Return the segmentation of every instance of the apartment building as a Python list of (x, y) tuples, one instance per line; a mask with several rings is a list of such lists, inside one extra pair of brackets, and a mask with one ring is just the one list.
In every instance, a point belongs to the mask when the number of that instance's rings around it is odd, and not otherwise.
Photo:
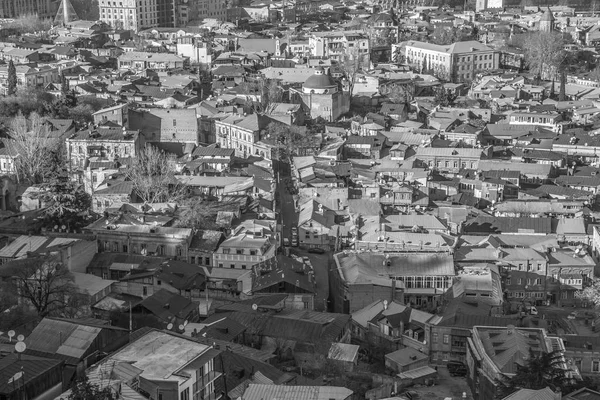
[(421, 71), (430, 72), (437, 76), (457, 83), (469, 81), (475, 79), (477, 72), (493, 70), (499, 68), (500, 52), (496, 51), (490, 47), (476, 41), (471, 41), (457, 42), (450, 45), (437, 45), (429, 43), (416, 41), (409, 41), (406, 46), (404, 55), (408, 64)]
[(138, 31), (142, 29), (159, 26), (164, 27), (174, 27), (184, 25), (189, 21), (187, 0), (99, 0), (99, 4), (100, 20), (108, 24), (115, 29), (122, 29)]
[(222, 392), (217, 392), (216, 387), (223, 375), (218, 356), (219, 351), (192, 339), (166, 331), (151, 330), (123, 348), (104, 359), (97, 368), (105, 371), (101, 376), (113, 376), (117, 379), (136, 382), (138, 390), (153, 394), (149, 396), (154, 399), (171, 400), (206, 399), (218, 400), (223, 396)]
[(228, 238), (222, 242), (220, 246), (213, 256), (213, 266), (222, 268), (239, 269), (250, 269), (255, 265), (266, 261), (276, 256), (277, 243), (276, 240), (260, 231), (253, 232), (244, 232)]
[(0, 3), (0, 18), (15, 18), (22, 15), (35, 14), (42, 18), (54, 18), (58, 8), (58, 3), (51, 0), (2, 0)]
[(252, 155), (258, 155), (265, 156), (261, 152), (262, 148), (257, 145), (260, 140), (260, 131), (266, 127), (272, 120), (270, 118), (254, 114), (246, 115), (232, 114), (226, 118), (215, 122), (215, 127), (217, 134), (217, 142), (224, 148), (235, 149), (236, 155), (246, 157)]
[(361, 61), (367, 63), (369, 58), (370, 50), (370, 41), (363, 31), (352, 31), (313, 32), (309, 38), (309, 45), (312, 57), (327, 57), (333, 60), (342, 60), (346, 55), (359, 56), (364, 57)]

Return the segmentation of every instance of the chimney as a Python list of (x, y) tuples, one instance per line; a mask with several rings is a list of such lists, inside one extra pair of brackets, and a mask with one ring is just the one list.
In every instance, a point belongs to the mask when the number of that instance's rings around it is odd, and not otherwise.
[(507, 331), (507, 335), (512, 335), (515, 331), (515, 326), (513, 325), (507, 325), (506, 327)]
[[(390, 301), (392, 301), (392, 303), (395, 299), (396, 284), (396, 280), (394, 279), (392, 279), (391, 290), (391, 297)], [(386, 308), (387, 310), (387, 307)]]

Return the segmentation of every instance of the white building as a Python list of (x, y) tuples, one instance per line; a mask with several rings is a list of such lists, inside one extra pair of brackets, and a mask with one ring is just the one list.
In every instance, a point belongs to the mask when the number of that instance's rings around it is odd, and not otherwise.
[(407, 64), (412, 66), (421, 72), (429, 72), (441, 78), (456, 82), (472, 81), (478, 72), (494, 70), (499, 68), (500, 53), (488, 46), (476, 41), (471, 41), (457, 42), (450, 45), (437, 45), (425, 42), (409, 41), (406, 46), (404, 55)]
[(363, 31), (333, 31), (329, 32), (313, 32), (309, 39), (309, 45), (312, 57), (327, 57), (333, 60), (342, 60), (345, 55), (357, 56), (356, 55), (362, 56), (366, 59), (360, 61), (367, 62), (370, 54), (370, 41)]

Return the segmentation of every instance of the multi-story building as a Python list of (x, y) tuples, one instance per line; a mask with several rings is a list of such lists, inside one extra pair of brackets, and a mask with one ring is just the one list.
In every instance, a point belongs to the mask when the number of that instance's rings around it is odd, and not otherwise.
[(138, 8), (136, 0), (121, 0), (117, 1), (103, 0), (99, 0), (98, 5), (99, 6), (100, 20), (108, 24), (115, 29), (121, 29), (137, 31), (143, 27), (156, 26), (156, 19), (154, 10), (156, 1), (150, 0), (150, 12), (148, 12), (148, 0), (144, 0)]
[(332, 31), (328, 32), (313, 32), (309, 38), (309, 46), (311, 51), (311, 55), (315, 57), (327, 57), (333, 60), (342, 60), (347, 56), (356, 57), (360, 57), (359, 62), (368, 64), (370, 51), (370, 41), (363, 31)]
[(100, 126), (94, 129), (81, 130), (66, 139), (67, 149), (67, 155), (72, 170), (83, 168), (88, 160), (92, 159), (96, 160), (113, 161), (130, 158), (134, 158), (141, 150), (144, 144), (143, 136), (140, 135), (138, 131), (127, 130), (123, 128), (106, 127)]
[(0, 18), (16, 18), (22, 15), (36, 15), (41, 18), (54, 18), (57, 11), (58, 10), (57, 3), (51, 0), (2, 0), (0, 3)]
[(330, 279), (331, 293), (334, 310), (346, 313), (351, 313), (368, 305), (377, 299), (400, 300), (407, 304), (419, 306), (433, 305), (450, 287), (455, 274), (452, 255), (443, 252), (435, 253), (387, 253), (377, 250), (370, 252), (350, 252), (335, 254), (335, 267), (331, 271)]
[(526, 364), (532, 350), (538, 353), (549, 353), (555, 351), (562, 355), (561, 363), (567, 378), (571, 376), (564, 358), (565, 347), (561, 338), (548, 336), (545, 329), (537, 328), (516, 328), (513, 324), (505, 327), (494, 327), (474, 326), (472, 336), (467, 342), (467, 352), (466, 357), (468, 369), (467, 381), (476, 400), (488, 400), (500, 398), (499, 383), (504, 379), (514, 376), (518, 371), (517, 366)]
[(228, 148), (235, 149), (236, 155), (246, 157), (252, 155), (259, 155), (261, 149), (257, 144), (260, 140), (260, 131), (266, 127), (272, 120), (270, 118), (256, 114), (245, 115), (233, 114), (224, 119), (215, 121), (215, 127), (217, 135), (217, 142), (224, 148)]
[(513, 112), (509, 118), (509, 124), (526, 125), (531, 125), (533, 130), (535, 126), (540, 126), (551, 130), (558, 133), (562, 133), (562, 125), (559, 123), (563, 120), (561, 114), (557, 112)]
[(457, 42), (450, 45), (437, 45), (425, 42), (409, 41), (406, 46), (404, 55), (407, 63), (422, 71), (430, 71), (435, 75), (441, 78), (447, 79), (453, 82), (460, 82), (471, 81), (475, 79), (477, 73), (497, 69), (499, 66), (500, 56), (499, 52), (477, 41), (471, 41)]
[(135, 225), (123, 223), (113, 223), (105, 217), (87, 227), (96, 237), (98, 252), (108, 252), (164, 256), (181, 260), (188, 260), (188, 250), (193, 237), (193, 233), (192, 229), (184, 228), (176, 228), (150, 224), (143, 224)]
[(159, 26), (164, 27), (173, 27), (185, 25), (189, 20), (187, 1), (181, 0), (121, 0), (117, 1), (105, 0), (99, 0), (100, 20), (110, 25), (115, 29), (123, 29), (136, 31), (147, 28)]
[(213, 266), (222, 268), (239, 269), (250, 269), (255, 265), (266, 261), (276, 256), (277, 243), (275, 238), (270, 235), (266, 234), (261, 230), (251, 232), (243, 232), (230, 237), (223, 241), (213, 256)]
[(167, 53), (157, 53), (132, 51), (130, 52), (126, 52), (117, 58), (119, 69), (130, 69), (138, 71), (142, 71), (149, 69), (160, 71), (183, 68), (188, 59), (175, 54)]
[(431, 168), (436, 168), (442, 171), (459, 172), (459, 170), (464, 168), (477, 169), (480, 160), (485, 159), (487, 155), (491, 154), (491, 147), (486, 149), (458, 148), (443, 148), (421, 147), (416, 150), (416, 158), (426, 164)]
[[(17, 88), (34, 87), (44, 87), (51, 83), (56, 83), (60, 82), (60, 76), (58, 68), (46, 66), (40, 67), (31, 67), (27, 65), (17, 65), (15, 66), (17, 78)], [(0, 68), (0, 92), (5, 96), (8, 86), (8, 66), (3, 64)]]
[(218, 400), (224, 395), (216, 390), (223, 373), (218, 371), (223, 370), (218, 357), (220, 351), (189, 338), (166, 331), (151, 330), (123, 348), (104, 359), (96, 368), (102, 370), (99, 376), (109, 376), (129, 382), (135, 382), (137, 389), (145, 393), (152, 399), (173, 400), (204, 399)]

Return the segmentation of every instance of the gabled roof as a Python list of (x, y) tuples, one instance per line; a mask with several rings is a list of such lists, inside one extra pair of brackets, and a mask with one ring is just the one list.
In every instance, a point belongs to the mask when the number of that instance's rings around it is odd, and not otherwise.
[(105, 329), (109, 329), (117, 331), (122, 331), (124, 336), (128, 331), (125, 329), (105, 325), (87, 324), (77, 320), (69, 320), (44, 318), (34, 329), (25, 341), (27, 348), (26, 350), (27, 354), (61, 359), (70, 364), (76, 364), (80, 362), (94, 344), (99, 334)]

